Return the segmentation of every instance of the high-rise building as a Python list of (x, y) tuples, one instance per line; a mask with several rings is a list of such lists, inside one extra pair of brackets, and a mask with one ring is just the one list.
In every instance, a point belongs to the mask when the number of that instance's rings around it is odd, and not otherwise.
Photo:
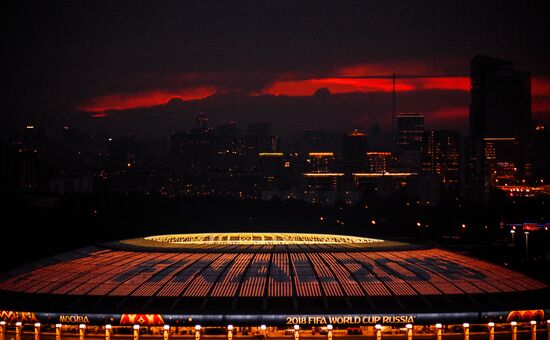
[(397, 142), (399, 149), (403, 151), (408, 150), (420, 150), (422, 142), (422, 134), (424, 131), (424, 115), (420, 113), (402, 113), (397, 116), (397, 121), (398, 135)]
[(535, 181), (539, 184), (550, 183), (550, 130), (541, 122), (537, 122), (534, 127), (533, 140), (533, 174)]
[(420, 113), (403, 113), (397, 116), (397, 141), (398, 155), (402, 166), (406, 169), (420, 169), (422, 145), (422, 135), (424, 131), (424, 115)]
[(437, 130), (433, 131), (427, 131), (423, 133), (422, 142), (422, 171), (426, 173), (435, 174), (439, 176), (441, 181), (447, 188), (458, 189), (458, 185), (460, 176), (460, 137), (458, 132), (442, 130)]
[(529, 72), (514, 70), (512, 62), (482, 55), (476, 55), (471, 62), (471, 94), (470, 117), (470, 135), (476, 139), (500, 137), (526, 139), (531, 125), (531, 97), (530, 76)]
[(348, 172), (364, 172), (366, 163), (366, 154), (368, 146), (367, 141), (367, 135), (357, 129), (349, 133), (345, 134), (343, 138), (342, 149), (342, 156), (343, 160), (344, 170)]
[(333, 152), (309, 152), (305, 164), (305, 171), (315, 173), (327, 173), (335, 171), (335, 157)]
[(530, 149), (531, 105), (530, 73), (514, 69), (512, 62), (491, 57), (476, 55), (471, 62), (470, 147), (469, 153), (471, 169), (467, 169), (468, 181), (468, 187), (471, 197), (483, 197), (482, 193), (488, 193), (490, 188), (495, 187), (499, 182), (505, 181), (511, 184), (518, 181), (524, 181), (530, 176), (531, 170)]
[(389, 166), (391, 162), (392, 152), (387, 152), (374, 151), (370, 152), (367, 152), (367, 173), (385, 173), (389, 171)]

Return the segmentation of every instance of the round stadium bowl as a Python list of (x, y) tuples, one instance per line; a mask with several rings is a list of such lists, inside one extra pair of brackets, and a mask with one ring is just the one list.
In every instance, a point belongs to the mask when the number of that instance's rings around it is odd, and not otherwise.
[(131, 239), (88, 247), (44, 259), (0, 276), (0, 319), (9, 322), (40, 322), (44, 324), (124, 324), (158, 325), (169, 324), (193, 327), (197, 325), (261, 325), (291, 327), (298, 324), (305, 327), (329, 325), (346, 326), (454, 323), (475, 323), (543, 320), (549, 313), (549, 289), (547, 285), (503, 267), (445, 250), (390, 241), (349, 236), (288, 233), (218, 233), (167, 235)]

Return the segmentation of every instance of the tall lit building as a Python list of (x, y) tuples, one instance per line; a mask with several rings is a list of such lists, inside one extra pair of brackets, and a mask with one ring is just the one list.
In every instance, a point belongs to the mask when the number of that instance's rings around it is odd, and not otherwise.
[(531, 170), (530, 152), (531, 100), (530, 73), (514, 69), (512, 62), (491, 57), (476, 55), (471, 62), (470, 143), (471, 147), (469, 164), (472, 166), (467, 171), (470, 193), (475, 197), (498, 184), (497, 180), (504, 180), (511, 183), (525, 180), (530, 176)]
[(391, 162), (392, 152), (367, 152), (367, 173), (385, 173), (389, 171), (389, 165)]
[(422, 142), (422, 171), (426, 173), (435, 174), (439, 176), (442, 184), (449, 188), (457, 188), (460, 176), (460, 137), (458, 132), (442, 130), (436, 130), (434, 131), (427, 131), (423, 133)]
[(533, 133), (533, 176), (538, 184), (550, 183), (550, 129), (546, 128), (542, 122), (536, 122)]
[(335, 157), (333, 152), (309, 152), (306, 159), (305, 168), (306, 172), (322, 173), (326, 173), (335, 171)]
[(399, 158), (402, 166), (407, 169), (415, 169), (420, 168), (422, 144), (422, 135), (424, 131), (424, 115), (420, 113), (403, 113), (397, 116), (397, 145)]
[(424, 131), (424, 115), (420, 113), (402, 113), (397, 116), (397, 120), (398, 136), (397, 143), (399, 146), (400, 150), (419, 150), (421, 146), (422, 140), (422, 134)]

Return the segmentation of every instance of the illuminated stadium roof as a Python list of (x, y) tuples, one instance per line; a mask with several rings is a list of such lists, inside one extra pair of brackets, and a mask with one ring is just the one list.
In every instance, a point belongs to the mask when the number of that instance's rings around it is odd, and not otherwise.
[(287, 233), (203, 233), (201, 234), (182, 234), (164, 235), (147, 237), (144, 239), (159, 242), (164, 242), (182, 244), (226, 245), (261, 245), (276, 244), (280, 245), (297, 244), (356, 244), (379, 243), (384, 241), (382, 240), (351, 236), (316, 234)]
[(54, 313), (84, 313), (96, 315), (124, 313), (156, 313), (164, 315), (192, 315), (195, 319), (209, 315), (241, 315), (249, 318), (270, 315), (309, 315), (313, 313), (349, 314), (356, 313), (397, 313), (433, 315), (437, 313), (456, 316), (466, 312), (478, 316), (485, 312), (548, 308), (549, 289), (546, 285), (509, 269), (445, 250), (366, 238), (330, 235), (266, 233), (220, 233), (153, 236), (88, 247), (51, 257), (17, 269), (0, 277), (0, 309)]

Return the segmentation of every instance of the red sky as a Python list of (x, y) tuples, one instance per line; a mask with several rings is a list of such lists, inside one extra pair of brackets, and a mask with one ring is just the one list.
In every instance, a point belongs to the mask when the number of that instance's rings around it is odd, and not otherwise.
[[(279, 80), (273, 81), (258, 91), (249, 91), (250, 95), (260, 95), (265, 94), (289, 96), (312, 96), (319, 88), (326, 88), (332, 93), (350, 93), (354, 92), (375, 93), (388, 93), (392, 91), (392, 79), (368, 79), (328, 77), (310, 78), (305, 79), (296, 75), (285, 75)], [(155, 90), (126, 94), (114, 94), (93, 98), (79, 107), (80, 110), (93, 113), (95, 117), (103, 117), (108, 110), (122, 110), (166, 104), (171, 98), (179, 98), (184, 101), (201, 99), (211, 96), (218, 90), (224, 90), (218, 85), (205, 85), (191, 86), (176, 90), (167, 91)], [(398, 78), (396, 84), (396, 92), (428, 91), (432, 90), (470, 92), (470, 82), (468, 76), (452, 76), (450, 77), (418, 78)], [(401, 65), (360, 65), (340, 69), (334, 74), (343, 76), (358, 75), (391, 75), (392, 70), (400, 70), (397, 74), (418, 75), (435, 74), (434, 70), (430, 70), (426, 65), (415, 63), (405, 63)], [(550, 77), (532, 76), (533, 111), (534, 115), (550, 112)], [(430, 114), (430, 120), (440, 123), (446, 120), (450, 123), (466, 119), (468, 112), (468, 103), (459, 106), (455, 103), (451, 103), (447, 106), (427, 107), (423, 111)]]
[(176, 91), (162, 91), (156, 90), (130, 94), (116, 94), (97, 97), (92, 99), (78, 108), (81, 110), (94, 113), (94, 117), (101, 117), (105, 116), (105, 112), (111, 110), (123, 110), (144, 107), (148, 107), (165, 104), (172, 98), (179, 98), (185, 101), (205, 98), (215, 93), (216, 88), (211, 86), (197, 86), (199, 87), (186, 88)]

